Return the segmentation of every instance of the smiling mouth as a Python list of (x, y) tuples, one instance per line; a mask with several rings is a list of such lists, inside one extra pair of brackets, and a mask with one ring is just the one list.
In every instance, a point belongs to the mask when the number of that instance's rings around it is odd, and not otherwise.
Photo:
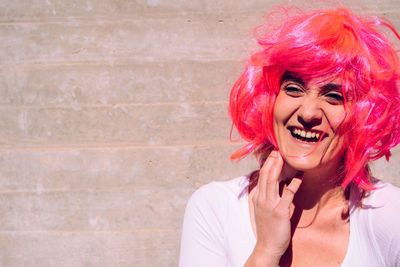
[(328, 136), (327, 134), (320, 131), (314, 130), (307, 130), (295, 127), (290, 127), (288, 128), (292, 136), (296, 139), (303, 142), (311, 143), (315, 143), (321, 140), (321, 141)]

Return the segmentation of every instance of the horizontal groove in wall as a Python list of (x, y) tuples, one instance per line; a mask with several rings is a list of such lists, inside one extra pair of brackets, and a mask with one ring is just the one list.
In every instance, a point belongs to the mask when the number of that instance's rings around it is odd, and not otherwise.
[(106, 234), (133, 233), (169, 233), (173, 232), (180, 233), (182, 229), (127, 229), (125, 230), (105, 230), (83, 231), (78, 231), (80, 230), (72, 231), (53, 231), (49, 230), (43, 231), (44, 230), (32, 231), (0, 231), (0, 237), (6, 235), (59, 235), (61, 234), (72, 235), (76, 234), (81, 235)]
[(193, 61), (202, 63), (213, 62), (229, 61), (234, 62), (244, 62), (245, 58), (238, 58), (211, 57), (198, 57), (194, 60), (188, 58), (178, 57), (174, 58), (176, 59), (158, 57), (157, 59), (152, 56), (148, 56), (140, 54), (138, 54), (133, 57), (126, 56), (122, 57), (110, 57), (99, 60), (95, 59), (83, 60), (77, 60), (63, 59), (59, 61), (51, 61), (47, 59), (43, 61), (37, 60), (11, 61), (8, 62), (4, 60), (0, 63), (0, 68), (17, 67), (44, 67), (67, 66), (75, 66), (96, 65), (94, 66), (102, 65), (111, 67), (118, 66), (145, 63), (164, 63), (188, 61), (192, 60)]
[(98, 60), (75, 60), (73, 61), (69, 60), (55, 61), (51, 62), (47, 60), (42, 62), (38, 61), (30, 61), (18, 62), (0, 62), (0, 70), (4, 67), (4, 71), (8, 71), (9, 67), (30, 69), (35, 68), (59, 67), (63, 67), (90, 66), (99, 66), (110, 67), (125, 66), (129, 67), (144, 64), (178, 63), (187, 62), (209, 63), (218, 62), (229, 62), (226, 64), (238, 64), (245, 63), (243, 60), (235, 58), (229, 58), (225, 59), (221, 58), (212, 58), (208, 59), (200, 58), (192, 59), (188, 58), (184, 59), (180, 58), (173, 59), (173, 58), (167, 60), (160, 58), (156, 61), (150, 61), (143, 57), (146, 60), (142, 60), (136, 56), (134, 57), (126, 57), (113, 57), (105, 58)]
[(168, 145), (141, 145), (119, 144), (95, 144), (91, 146), (83, 146), (75, 145), (62, 146), (56, 145), (52, 146), (48, 143), (46, 147), (38, 146), (30, 146), (0, 147), (0, 152), (15, 151), (60, 151), (83, 150), (131, 150), (164, 149), (194, 148), (203, 148), (219, 146), (231, 146), (233, 147), (243, 145), (243, 143), (238, 140), (233, 140), (232, 142), (228, 141), (215, 141), (207, 143), (199, 144), (190, 144)]
[(32, 19), (28, 20), (24, 19), (17, 19), (12, 21), (2, 20), (0, 17), (0, 27), (2, 26), (31, 24), (72, 24), (77, 23), (98, 24), (99, 22), (114, 23), (124, 23), (148, 21), (151, 22), (155, 20), (182, 19), (189, 23), (195, 21), (204, 20), (204, 16), (208, 18), (207, 20), (210, 21), (210, 17), (215, 19), (215, 23), (224, 23), (223, 19), (231, 19), (243, 16), (248, 16), (249, 13), (256, 12), (260, 10), (243, 10), (239, 11), (227, 11), (215, 13), (213, 12), (189, 12), (182, 14), (182, 12), (166, 13), (153, 13), (141, 14), (140, 17), (131, 15), (111, 16), (100, 16), (96, 15), (92, 16), (84, 16), (48, 17), (42, 17), (39, 19)]
[(118, 192), (141, 191), (143, 190), (148, 191), (155, 191), (164, 190), (167, 188), (164, 186), (126, 186), (112, 187), (108, 186), (107, 188), (78, 188), (70, 189), (58, 188), (36, 189), (20, 189), (10, 190), (12, 189), (2, 190), (0, 188), (0, 195), (17, 194), (32, 194), (39, 195), (46, 194), (69, 193), (101, 193)]
[(19, 105), (10, 105), (6, 104), (2, 105), (0, 103), (0, 109), (23, 109), (21, 110), (30, 109), (72, 109), (74, 110), (84, 108), (116, 108), (114, 109), (125, 107), (156, 106), (171, 106), (178, 105), (176, 106), (185, 105), (219, 105), (223, 104), (224, 105), (228, 104), (228, 101), (195, 101), (193, 102), (165, 102), (143, 103), (127, 103), (115, 104), (111, 103), (103, 104), (87, 104), (65, 105), (48, 105), (44, 106), (34, 105), (25, 105), (27, 104)]
[[(135, 14), (121, 14), (117, 16), (101, 15), (73, 16), (45, 16), (41, 15), (39, 19), (31, 18), (28, 20), (25, 18), (18, 18), (11, 20), (3, 19), (4, 15), (0, 14), (0, 27), (3, 26), (25, 24), (57, 24), (80, 23), (86, 23), (90, 24), (94, 22), (99, 23), (99, 22), (116, 23), (126, 22), (163, 20), (164, 19), (190, 19), (188, 22), (199, 20), (205, 17), (209, 18), (214, 16), (217, 23), (222, 23), (225, 21), (221, 18), (230, 19), (245, 16), (249, 16), (249, 14), (263, 14), (272, 8), (270, 6), (266, 6), (260, 10), (260, 7), (236, 9), (226, 9), (217, 11), (211, 10), (207, 11), (201, 10), (196, 10), (184, 9), (167, 12), (163, 12), (162, 9), (156, 10), (152, 9), (147, 12), (143, 12)], [(364, 9), (357, 13), (367, 14), (373, 12), (374, 15), (378, 15), (400, 13), (400, 7), (380, 10), (372, 9)]]

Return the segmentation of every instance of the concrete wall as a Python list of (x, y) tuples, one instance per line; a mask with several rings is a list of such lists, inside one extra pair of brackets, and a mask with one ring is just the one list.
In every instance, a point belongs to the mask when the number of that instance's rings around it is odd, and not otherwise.
[[(227, 97), (231, 86), (242, 70), (245, 58), (255, 46), (250, 34), (253, 28), (264, 21), (263, 17), (272, 5), (289, 3), (304, 6), (300, 1), (271, 1), (205, 0), (201, 1), (121, 0), (32, 0), (10, 1), (0, 0), (0, 266), (177, 266), (180, 232), (184, 208), (188, 197), (199, 186), (212, 180), (224, 180), (246, 173), (257, 166), (251, 157), (238, 164), (231, 163), (227, 157), (239, 146), (228, 141), (230, 125), (227, 113)], [(357, 11), (377, 13), (389, 17), (400, 28), (398, 1), (372, 1), (350, 1), (349, 5)], [(390, 167), (379, 161), (376, 175), (400, 185), (399, 170), (400, 152), (396, 150)], [(327, 3), (316, 2), (322, 7)]]

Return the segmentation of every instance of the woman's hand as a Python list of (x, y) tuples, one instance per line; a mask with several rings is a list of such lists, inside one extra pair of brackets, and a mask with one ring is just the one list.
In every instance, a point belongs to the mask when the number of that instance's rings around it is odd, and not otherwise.
[(257, 186), (253, 189), (255, 190), (252, 199), (256, 227), (257, 241), (255, 248), (244, 266), (277, 266), (281, 257), (289, 246), (291, 237), (290, 216), (290, 207), (294, 196), (301, 184), (301, 178), (293, 178), (289, 185), (284, 187), (282, 195), (279, 194), (279, 186), (282, 169), (284, 162), (279, 152), (274, 150), (270, 154), (260, 171)]

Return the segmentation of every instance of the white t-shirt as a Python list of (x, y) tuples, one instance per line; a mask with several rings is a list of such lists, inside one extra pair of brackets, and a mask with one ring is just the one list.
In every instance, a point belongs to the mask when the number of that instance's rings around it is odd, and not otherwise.
[[(252, 230), (249, 211), (247, 190), (248, 182), (246, 175), (235, 179), (223, 182), (212, 182), (203, 186), (194, 193), (187, 204), (183, 225), (179, 267), (242, 267), (251, 253), (256, 243), (256, 239)], [(342, 267), (354, 267), (358, 266), (369, 267), (400, 267), (400, 189), (388, 183), (379, 182), (377, 186), (381, 188), (373, 191), (364, 199), (361, 208), (359, 203), (360, 195), (357, 187), (353, 187), (350, 194), (350, 235), (348, 249)]]

